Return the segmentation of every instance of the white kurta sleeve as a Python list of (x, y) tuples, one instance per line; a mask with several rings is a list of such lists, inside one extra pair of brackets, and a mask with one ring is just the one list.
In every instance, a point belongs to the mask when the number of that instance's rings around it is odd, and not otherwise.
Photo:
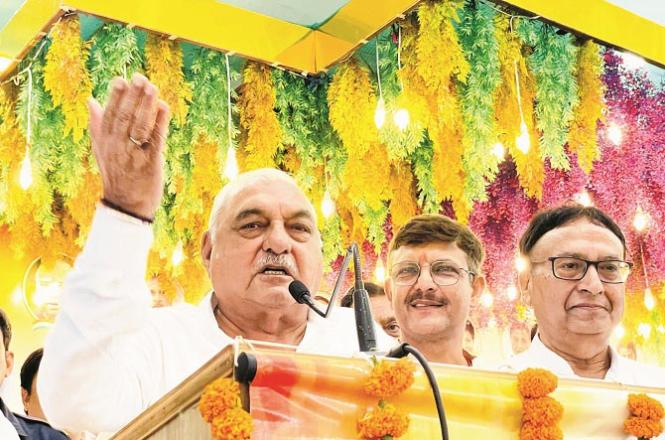
[(46, 340), (43, 359), (38, 376), (38, 390), (42, 406), (50, 422), (57, 427), (94, 432), (118, 430), (152, 402), (157, 395), (161, 383), (162, 337), (149, 322), (150, 306), (150, 294), (144, 279), (148, 253), (152, 242), (151, 226), (128, 220), (115, 211), (99, 206), (86, 244), (65, 284), (59, 315), (53, 328)]

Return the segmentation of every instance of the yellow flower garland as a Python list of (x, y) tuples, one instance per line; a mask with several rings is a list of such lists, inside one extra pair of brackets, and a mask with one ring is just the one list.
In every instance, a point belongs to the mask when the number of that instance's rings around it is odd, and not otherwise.
[(192, 98), (192, 88), (185, 80), (183, 69), (182, 51), (178, 43), (149, 33), (145, 47), (146, 73), (151, 82), (155, 84), (160, 90), (160, 97), (169, 105), (173, 122), (179, 127), (184, 125), (188, 111), (188, 104)]
[(244, 85), (238, 100), (238, 108), (240, 116), (241, 140), (239, 149), (244, 150), (242, 155), (238, 154), (238, 162), (243, 171), (266, 167), (274, 167), (274, 157), (280, 144), (282, 136), (278, 118), (274, 111), (276, 94), (272, 78), (272, 72), (270, 67), (254, 62), (248, 62), (243, 72)]
[(587, 174), (591, 171), (594, 161), (600, 159), (600, 151), (597, 142), (596, 127), (597, 121), (603, 119), (604, 102), (603, 98), (604, 90), (601, 76), (603, 68), (603, 62), (598, 45), (589, 39), (578, 52), (578, 63), (577, 78), (579, 103), (576, 109), (570, 129), (568, 142), (570, 151), (576, 153), (579, 166)]
[(80, 24), (77, 16), (70, 16), (55, 24), (51, 30), (52, 42), (46, 55), (46, 63), (44, 69), (44, 87), (50, 93), (54, 106), (62, 108), (65, 124), (65, 135), (71, 133), (75, 142), (81, 140), (87, 127), (88, 121), (87, 99), (92, 93), (92, 83), (86, 65), (89, 54), (90, 43), (82, 41), (80, 37)]
[(417, 206), (415, 182), (413, 174), (409, 163), (401, 161), (391, 166), (391, 172), (390, 181), (393, 187), (393, 196), (390, 205), (390, 209), (393, 231), (397, 231), (402, 226), (413, 216), (417, 214)]

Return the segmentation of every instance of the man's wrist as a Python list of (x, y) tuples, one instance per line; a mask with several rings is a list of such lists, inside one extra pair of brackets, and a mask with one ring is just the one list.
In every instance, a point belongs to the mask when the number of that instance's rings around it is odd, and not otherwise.
[(133, 218), (139, 220), (144, 223), (151, 224), (154, 222), (154, 217), (145, 217), (124, 208), (112, 202), (105, 198), (102, 198), (100, 201), (101, 204), (108, 208)]

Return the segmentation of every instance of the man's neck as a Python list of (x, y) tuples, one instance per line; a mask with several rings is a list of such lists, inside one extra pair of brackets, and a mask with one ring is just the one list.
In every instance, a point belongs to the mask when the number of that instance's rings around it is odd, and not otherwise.
[(443, 363), (457, 365), (469, 366), (470, 365), (465, 356), (462, 346), (462, 338), (447, 338), (443, 337), (435, 339), (424, 339), (403, 335), (401, 341), (411, 345), (421, 352), (426, 359), (430, 362)]
[(211, 304), (215, 318), (220, 329), (231, 338), (240, 336), (246, 339), (294, 345), (299, 345), (304, 336), (307, 324), (307, 311), (294, 319), (294, 315), (291, 311), (277, 310), (258, 310), (254, 307), (245, 307), (242, 311), (231, 310), (220, 306), (219, 302), (214, 293), (211, 299)]
[(572, 343), (562, 344), (558, 344), (552, 341), (546, 335), (539, 335), (542, 343), (549, 349), (565, 360), (570, 366), (575, 374), (580, 377), (591, 378), (604, 379), (611, 365), (611, 356), (608, 342), (599, 341), (592, 337), (581, 341), (577, 338), (569, 338)]

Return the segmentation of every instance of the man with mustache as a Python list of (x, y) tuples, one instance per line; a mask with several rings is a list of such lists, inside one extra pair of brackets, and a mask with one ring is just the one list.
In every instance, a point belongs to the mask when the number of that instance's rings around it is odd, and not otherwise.
[[(117, 430), (200, 367), (236, 337), (293, 345), (304, 351), (348, 355), (358, 351), (353, 312), (339, 309), (327, 321), (304, 306), (295, 302), (287, 290), (291, 280), (298, 279), (316, 293), (323, 270), (322, 244), (314, 209), (290, 176), (278, 170), (266, 169), (245, 173), (224, 187), (215, 200), (200, 253), (214, 290), (197, 307), (188, 304), (150, 309), (151, 297), (145, 281), (145, 267), (152, 240), (151, 223), (162, 197), (165, 138), (169, 119), (167, 105), (158, 99), (158, 89), (139, 74), (134, 76), (130, 84), (121, 79), (114, 80), (108, 104), (104, 110), (94, 100), (89, 103), (91, 141), (103, 181), (103, 198), (97, 211), (85, 246), (67, 280), (58, 319), (45, 344), (44, 356), (37, 385), (45, 413), (56, 426), (93, 432)], [(387, 350), (393, 343), (376, 329), (380, 347)]]
[(485, 282), (480, 272), (483, 259), (483, 250), (480, 241), (466, 226), (440, 215), (421, 215), (413, 218), (398, 231), (391, 242), (388, 259), (389, 275), (384, 284), (386, 293), (391, 302), (397, 322), (401, 330), (401, 340), (417, 348), (429, 361), (470, 366), (473, 362), (473, 357), (463, 349), (464, 332), (472, 299), (477, 297), (484, 290)]
[(560, 376), (602, 379), (629, 385), (657, 386), (665, 387), (665, 369), (639, 363), (621, 356), (609, 345), (611, 333), (621, 321), (624, 310), (625, 285), (632, 263), (627, 261), (625, 237), (616, 223), (598, 208), (578, 205), (566, 205), (542, 211), (533, 217), (520, 241), (520, 253), (528, 264), (528, 268), (519, 274), (519, 286), (528, 303), (532, 306), (538, 323), (538, 332), (527, 350), (513, 357), (501, 368), (517, 372), (529, 367), (545, 368)]

